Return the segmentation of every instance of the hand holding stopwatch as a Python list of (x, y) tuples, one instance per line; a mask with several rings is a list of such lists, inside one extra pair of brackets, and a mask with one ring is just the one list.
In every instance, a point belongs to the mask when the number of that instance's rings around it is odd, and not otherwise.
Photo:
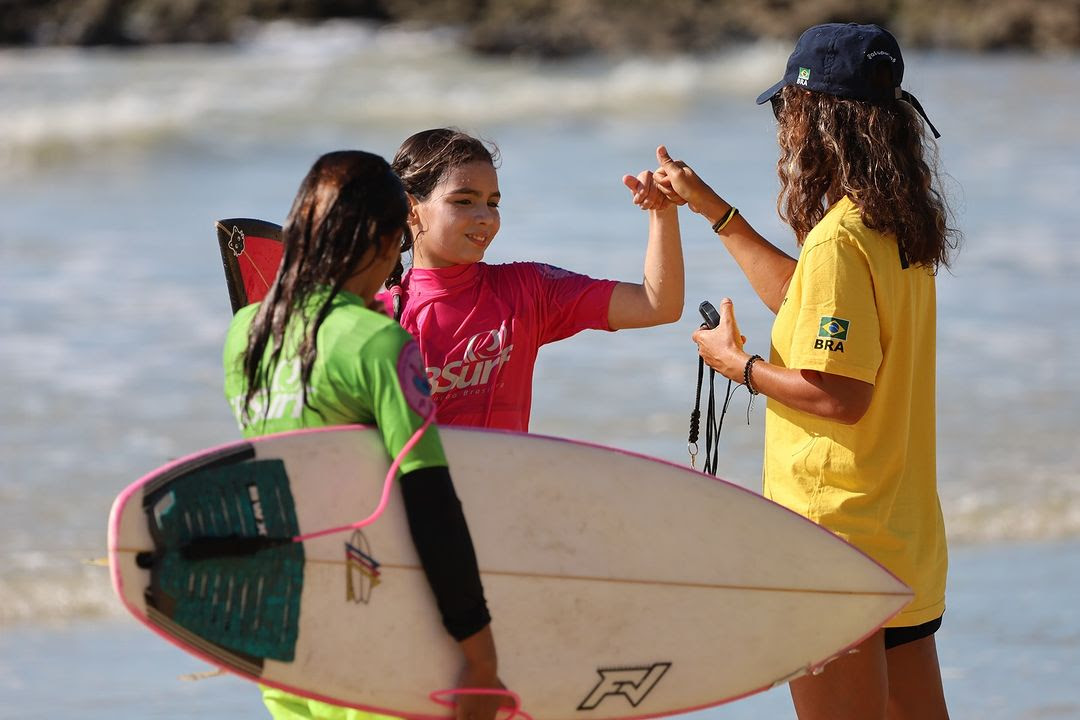
[[(703, 318), (704, 322), (701, 327), (709, 329), (714, 329), (720, 324), (720, 315), (713, 305), (708, 301), (702, 301), (699, 306), (699, 311)], [(740, 349), (741, 349), (745, 342), (745, 338), (740, 333), (736, 324), (734, 326), (736, 341)]]
[[(688, 441), (688, 450), (692, 467), (696, 467), (696, 457), (698, 453), (698, 447), (697, 442), (699, 435), (701, 389), (704, 364), (699, 354), (698, 363), (698, 389), (694, 408), (691, 414)], [(699, 304), (698, 310), (704, 321), (700, 327), (704, 329), (715, 329), (721, 320), (719, 314), (713, 305), (707, 299)], [(710, 472), (710, 458), (707, 452), (705, 472)], [(710, 412), (712, 394), (710, 391)], [(712, 372), (710, 372), (710, 388), (711, 384)]]
[[(719, 421), (715, 418), (715, 402), (713, 384), (715, 372), (710, 366), (709, 377), (709, 393), (706, 417), (706, 449), (703, 471), (715, 476), (718, 464), (718, 442), (723, 416), (726, 411), (731, 394), (731, 383), (730, 378)], [(692, 467), (696, 467), (696, 456), (698, 451), (697, 440), (699, 435), (701, 390), (703, 379), (704, 361), (699, 351), (697, 389), (695, 405), (691, 414), (688, 447)], [(704, 321), (701, 328), (714, 329), (720, 324), (721, 317), (715, 307), (708, 301), (702, 301), (698, 309)]]
[(713, 305), (709, 301), (705, 300), (700, 303), (698, 310), (704, 320), (703, 326), (712, 329), (716, 328), (720, 322), (720, 318), (719, 314)]

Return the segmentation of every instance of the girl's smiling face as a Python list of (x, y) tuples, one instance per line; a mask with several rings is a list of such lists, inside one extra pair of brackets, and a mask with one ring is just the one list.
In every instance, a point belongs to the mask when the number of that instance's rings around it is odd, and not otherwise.
[(500, 228), (499, 202), (501, 198), (496, 170), (490, 162), (474, 161), (450, 169), (425, 200), (415, 200), (408, 220), (415, 238), (413, 266), (420, 268), (438, 268), (473, 263), (482, 260), (485, 252)]

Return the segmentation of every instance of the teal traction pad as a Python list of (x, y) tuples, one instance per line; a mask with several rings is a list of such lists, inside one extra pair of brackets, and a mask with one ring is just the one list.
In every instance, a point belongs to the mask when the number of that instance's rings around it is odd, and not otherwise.
[[(295, 653), (304, 565), (303, 544), (287, 541), (299, 534), (294, 503), (282, 460), (253, 460), (241, 463), (220, 465), (185, 473), (156, 488), (143, 500), (156, 549), (146, 601), (160, 612), (200, 638), (228, 650), (255, 658), (291, 661)], [(218, 551), (202, 556), (184, 551), (210, 539), (221, 539)]]

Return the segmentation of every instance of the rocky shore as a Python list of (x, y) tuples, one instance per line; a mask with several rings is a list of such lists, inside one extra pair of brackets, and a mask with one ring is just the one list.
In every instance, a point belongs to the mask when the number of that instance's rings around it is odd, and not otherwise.
[(980, 51), (1076, 52), (1080, 47), (1080, 0), (746, 0), (0, 0), (0, 45), (134, 46), (164, 43), (225, 43), (233, 41), (253, 22), (283, 19), (314, 22), (334, 18), (349, 18), (422, 27), (453, 26), (462, 29), (462, 43), (475, 52), (489, 54), (522, 54), (548, 58), (570, 57), (591, 54), (706, 52), (751, 39), (768, 38), (789, 42), (811, 24), (842, 20), (879, 23), (891, 29), (909, 47)]

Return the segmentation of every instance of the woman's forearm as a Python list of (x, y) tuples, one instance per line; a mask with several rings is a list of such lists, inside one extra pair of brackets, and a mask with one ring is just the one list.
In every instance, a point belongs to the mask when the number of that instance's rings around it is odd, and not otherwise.
[[(774, 314), (778, 312), (795, 269), (796, 261), (760, 235), (741, 214), (735, 214), (719, 234), (720, 239), (749, 281), (756, 294)], [(697, 211), (711, 226), (725, 217), (732, 206), (717, 195), (712, 195)]]
[[(853, 424), (862, 418), (869, 406), (873, 392), (873, 384), (848, 377), (816, 371), (782, 368), (759, 359), (752, 364), (750, 372), (751, 386), (758, 392), (790, 408), (842, 424)], [(745, 365), (735, 373), (737, 382), (741, 382), (745, 379)]]

